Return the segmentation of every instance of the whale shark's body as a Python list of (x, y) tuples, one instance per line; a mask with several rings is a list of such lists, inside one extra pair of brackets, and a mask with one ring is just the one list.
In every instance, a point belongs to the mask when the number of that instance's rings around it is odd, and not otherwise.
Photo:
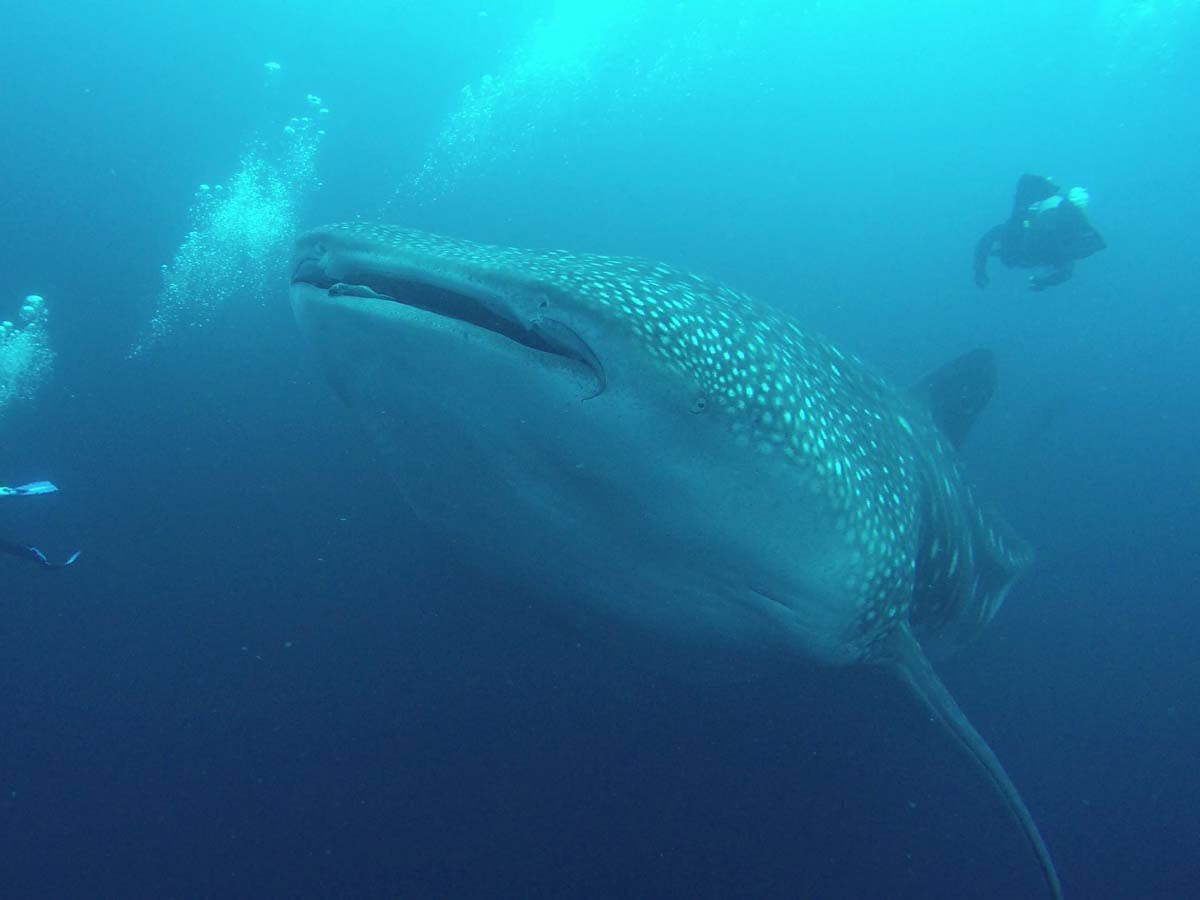
[(791, 318), (711, 280), (638, 259), (494, 247), (392, 227), (352, 223), (310, 231), (297, 239), (291, 291), (293, 309), (339, 395), (360, 413), (417, 515), (473, 560), (534, 596), (552, 598), (598, 622), (621, 625), (665, 648), (691, 648), (694, 658), (796, 654), (829, 664), (880, 662), (893, 664), (988, 774), (1027, 833), (1055, 897), (1061, 893), (1048, 853), (1028, 811), (995, 756), (966, 720), (925, 659), (921, 643), (957, 644), (990, 621), (1031, 551), (978, 502), (957, 461), (955, 448), (990, 395), (995, 373), (989, 353), (977, 351), (936, 372), (914, 390), (894, 389), (861, 362), (800, 328)]

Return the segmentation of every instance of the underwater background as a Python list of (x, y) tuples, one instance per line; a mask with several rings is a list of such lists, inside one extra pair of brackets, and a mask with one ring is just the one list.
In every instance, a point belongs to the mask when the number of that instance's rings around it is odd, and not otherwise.
[[(0, 536), (82, 558), (67, 572), (49, 572), (0, 556), (0, 884), (6, 897), (1040, 897), (1045, 888), (1025, 840), (985, 781), (886, 669), (792, 669), (749, 684), (698, 684), (608, 664), (579, 637), (522, 617), (519, 596), (510, 622), (477, 619), (471, 599), (498, 586), (422, 534), (361, 431), (324, 384), (290, 317), (285, 260), (294, 232), (323, 222), (363, 216), (488, 242), (650, 257), (709, 274), (786, 310), (903, 384), (976, 345), (997, 351), (1001, 386), (964, 450), (973, 479), (1039, 553), (984, 636), (937, 668), (1019, 787), (1053, 853), (1068, 897), (1188, 897), (1200, 882), (1200, 630), (1197, 626), (1200, 516), (1200, 315), (1195, 284), (1200, 110), (1200, 4), (1187, 0), (989, 3), (791, 2), (218, 2), (202, 5), (47, 2), (6, 8), (1, 36), (0, 319), (16, 323), (0, 344), (0, 484), (53, 479), (59, 494), (3, 503)], [(1089, 216), (1109, 244), (1062, 286), (1037, 294), (994, 260), (986, 292), (970, 278), (975, 238), (1008, 215), (1016, 177), (1029, 170), (1090, 190)], [(45, 313), (20, 313), (28, 294), (43, 295)]]

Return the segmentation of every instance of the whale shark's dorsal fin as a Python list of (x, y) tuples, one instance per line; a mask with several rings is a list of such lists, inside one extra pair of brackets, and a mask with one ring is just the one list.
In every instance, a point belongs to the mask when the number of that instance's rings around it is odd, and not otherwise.
[(976, 731), (933, 669), (919, 644), (905, 624), (892, 631), (888, 639), (884, 656), (891, 662), (931, 714), (952, 734), (1003, 797), (1009, 810), (1022, 828), (1043, 871), (1047, 885), (1054, 900), (1062, 900), (1061, 884), (1048, 850), (1026, 805), (999, 760), (981, 735)]
[(915, 386), (914, 390), (927, 405), (935, 421), (949, 441), (957, 448), (961, 446), (974, 422), (993, 394), (997, 378), (994, 354), (989, 350), (980, 348), (960, 356), (930, 373)]

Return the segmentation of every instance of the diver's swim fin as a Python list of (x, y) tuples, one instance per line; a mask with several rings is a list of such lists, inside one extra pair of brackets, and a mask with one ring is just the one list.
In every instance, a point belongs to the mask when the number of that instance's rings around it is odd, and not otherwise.
[(32, 546), (25, 548), (35, 560), (45, 567), (52, 568), (64, 568), (74, 563), (80, 557), (80, 551), (74, 551), (63, 563), (54, 563), (50, 562), (43, 552), (36, 547)]
[(14, 488), (4, 489), (8, 492), (19, 495), (31, 495), (52, 493), (58, 490), (54, 484), (48, 481), (35, 481)]

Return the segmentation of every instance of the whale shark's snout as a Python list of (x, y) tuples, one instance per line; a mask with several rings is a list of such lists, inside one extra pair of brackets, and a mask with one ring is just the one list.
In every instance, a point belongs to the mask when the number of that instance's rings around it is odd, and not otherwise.
[(556, 357), (585, 368), (594, 382), (590, 397), (604, 390), (604, 372), (600, 360), (585, 340), (551, 312), (549, 298), (516, 284), (486, 283), (474, 272), (442, 262), (440, 266), (430, 265), (431, 258), (414, 245), (406, 255), (398, 252), (382, 253), (366, 241), (339, 241), (336, 233), (317, 231), (298, 239), (293, 259), (291, 284), (301, 306), (318, 298), (352, 298), (397, 304), (413, 312), (403, 319), (418, 331), (423, 324), (438, 328), (438, 320), (449, 320), (501, 338), (535, 353)]

